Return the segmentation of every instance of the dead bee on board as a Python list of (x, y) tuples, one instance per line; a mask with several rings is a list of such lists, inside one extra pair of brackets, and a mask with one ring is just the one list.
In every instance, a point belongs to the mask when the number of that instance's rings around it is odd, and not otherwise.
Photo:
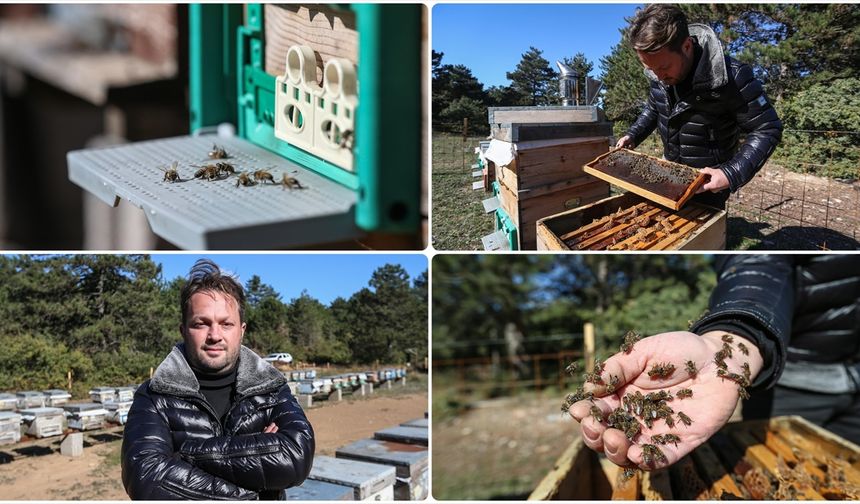
[(212, 150), (208, 152), (208, 157), (211, 159), (225, 159), (229, 157), (229, 156), (224, 148), (217, 145), (213, 143)]
[(641, 339), (641, 335), (635, 331), (629, 330), (624, 336), (624, 340), (620, 347), (620, 351), (625, 353), (629, 353), (633, 348), (636, 342), (637, 342)]
[(218, 168), (219, 175), (224, 175), (228, 176), (236, 173), (235, 168), (232, 164), (224, 162), (219, 162), (214, 165)]
[(686, 425), (687, 426), (691, 425), (692, 421), (690, 417), (684, 413), (679, 411), (677, 414), (680, 421)]
[(288, 189), (292, 190), (293, 189), (303, 189), (305, 188), (296, 178), (288, 176), (285, 172), (282, 176), (281, 184), (283, 185), (284, 190)]
[(743, 355), (748, 356), (749, 354), (748, 348), (741, 342), (738, 343), (738, 348), (741, 352)]
[(689, 376), (694, 377), (696, 376), (698, 372), (697, 368), (695, 364), (692, 360), (687, 360), (685, 366), (686, 372), (687, 372)]
[(169, 168), (159, 167), (164, 173), (163, 181), (167, 181), (173, 183), (182, 181), (179, 174), (178, 169), (178, 162), (173, 162)]
[(269, 171), (265, 170), (257, 170), (253, 172), (253, 177), (257, 182), (262, 183), (269, 180), (272, 184), (276, 184), (273, 175)]
[(665, 378), (670, 376), (674, 372), (675, 368), (674, 364), (668, 363), (655, 363), (652, 367), (648, 372), (649, 377), (654, 378)]
[(202, 166), (196, 165), (191, 165), (200, 168), (194, 173), (194, 178), (203, 179), (210, 181), (218, 180), (221, 176), (220, 171), (216, 165), (206, 165)]
[(693, 396), (693, 392), (690, 388), (685, 388), (680, 390), (676, 391), (676, 396), (678, 399), (682, 399), (689, 398)]
[(252, 186), (256, 184), (247, 173), (243, 172), (239, 174), (237, 180), (236, 187), (243, 186)]

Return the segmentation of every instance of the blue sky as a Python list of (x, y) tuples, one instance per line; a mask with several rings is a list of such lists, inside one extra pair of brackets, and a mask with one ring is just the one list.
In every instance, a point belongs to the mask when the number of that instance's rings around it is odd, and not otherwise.
[(485, 86), (510, 84), (504, 73), (514, 70), (522, 55), (532, 46), (542, 50), (543, 55), (557, 72), (555, 61), (582, 51), (595, 67), (591, 76), (596, 78), (600, 72), (599, 60), (610, 53), (612, 48), (620, 39), (619, 29), (627, 25), (624, 17), (631, 17), (640, 4), (437, 4), (432, 11), (432, 50), (444, 53), (443, 64), (465, 64)]
[(168, 281), (178, 276), (184, 277), (197, 259), (207, 257), (216, 262), (221, 268), (238, 274), (243, 284), (255, 274), (281, 294), (283, 302), (299, 296), (303, 289), (324, 304), (328, 304), (338, 296), (346, 298), (366, 286), (374, 270), (387, 263), (398, 264), (404, 268), (412, 280), (427, 269), (427, 258), (422, 254), (264, 254), (151, 254), (152, 261), (162, 264), (163, 277)]

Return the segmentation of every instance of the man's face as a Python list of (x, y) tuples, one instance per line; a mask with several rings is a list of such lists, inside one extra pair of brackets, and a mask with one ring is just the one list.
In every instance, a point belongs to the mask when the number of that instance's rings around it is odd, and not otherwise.
[(644, 67), (652, 71), (660, 81), (667, 85), (676, 85), (683, 81), (691, 70), (693, 59), (693, 46), (692, 39), (688, 38), (682, 45), (680, 51), (673, 50), (668, 47), (664, 47), (657, 51), (651, 52), (636, 51), (640, 61)]
[(240, 322), (238, 304), (234, 299), (219, 292), (205, 291), (193, 294), (189, 301), (186, 325), (180, 327), (185, 343), (187, 357), (193, 369), (207, 373), (215, 374), (231, 370), (237, 362), (246, 325)]

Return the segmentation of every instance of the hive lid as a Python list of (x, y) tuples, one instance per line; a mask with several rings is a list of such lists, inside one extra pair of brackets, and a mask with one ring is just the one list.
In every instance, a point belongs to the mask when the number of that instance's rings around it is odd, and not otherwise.
[(97, 403), (81, 403), (77, 404), (64, 405), (63, 409), (70, 412), (77, 412), (94, 411), (104, 409), (104, 405)]
[(22, 415), (41, 416), (55, 415), (57, 414), (62, 415), (64, 409), (53, 407), (39, 407), (35, 408), (30, 408), (18, 410)]
[(636, 194), (656, 203), (674, 210), (679, 210), (707, 180), (708, 176), (689, 166), (664, 160), (626, 149), (613, 149), (584, 165), (584, 172)]

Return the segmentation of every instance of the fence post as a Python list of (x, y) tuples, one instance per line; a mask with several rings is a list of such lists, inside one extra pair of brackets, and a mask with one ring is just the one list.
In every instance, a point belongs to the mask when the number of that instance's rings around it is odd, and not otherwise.
[(592, 323), (586, 323), (584, 326), (584, 343), (585, 365), (585, 370), (589, 372), (593, 369), (595, 361), (595, 357), (594, 353), (595, 349), (595, 342), (594, 327)]
[(72, 372), (70, 369), (67, 374), (67, 378), (68, 386), (67, 390), (70, 391), (72, 390)]
[(542, 382), (541, 384), (540, 365), (540, 361), (539, 356), (533, 356), (534, 370), (536, 381), (536, 390), (541, 392), (541, 388)]

